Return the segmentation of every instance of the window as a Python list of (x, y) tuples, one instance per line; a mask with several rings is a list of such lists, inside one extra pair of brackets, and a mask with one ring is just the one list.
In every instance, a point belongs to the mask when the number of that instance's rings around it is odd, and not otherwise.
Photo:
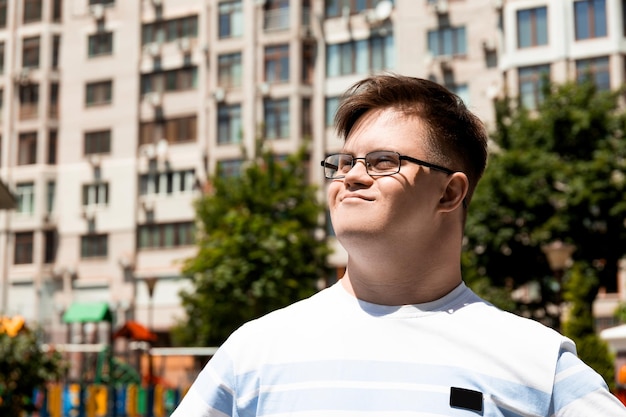
[(106, 258), (108, 254), (108, 235), (104, 234), (91, 234), (89, 235), (81, 236), (81, 259), (98, 258)]
[(195, 171), (192, 169), (188, 170), (170, 171), (160, 173), (156, 172), (152, 172), (140, 175), (139, 180), (139, 187), (140, 195), (157, 195), (169, 196), (179, 194), (189, 193), (193, 191), (195, 183)]
[(153, 23), (145, 24), (142, 27), (142, 46), (153, 42), (160, 43), (168, 41), (172, 41), (183, 38), (197, 38), (198, 34), (198, 19), (196, 15), (186, 17), (162, 21), (161, 20)]
[(14, 260), (14, 264), (29, 264), (33, 263), (33, 242), (34, 232), (20, 232), (15, 234), (15, 241)]
[(113, 50), (113, 32), (99, 32), (88, 36), (88, 57), (92, 57), (104, 55), (111, 55)]
[(169, 248), (194, 245), (194, 224), (191, 222), (184, 222), (182, 223), (156, 224), (140, 225), (138, 229), (138, 249), (144, 249)]
[(48, 141), (47, 164), (52, 165), (57, 164), (57, 139), (58, 135), (56, 130), (49, 130)]
[(302, 122), (302, 126), (301, 126), (303, 138), (311, 138), (313, 133), (312, 120), (312, 104), (310, 98), (302, 98), (302, 108), (301, 112), (302, 118), (301, 117)]
[(576, 76), (577, 82), (582, 82), (590, 78), (596, 85), (599, 90), (610, 90), (610, 80), (609, 57), (599, 57), (597, 58), (585, 59), (576, 61)]
[(289, 80), (289, 45), (279, 45), (277, 46), (270, 46), (265, 48), (265, 81), (270, 82), (283, 82)]
[(57, 69), (58, 67), (59, 60), (60, 46), (60, 36), (58, 35), (54, 35), (52, 41), (52, 61), (51, 65), (53, 69)]
[(518, 72), (519, 82), (519, 96), (520, 102), (526, 109), (536, 109), (543, 100), (543, 90), (545, 83), (549, 81), (550, 67), (549, 65), (540, 65), (538, 66), (534, 66), (519, 68)]
[(55, 22), (61, 22), (62, 18), (62, 0), (53, 0), (52, 5), (52, 20)]
[(58, 243), (58, 234), (56, 230), (44, 230), (44, 263), (49, 264), (54, 263), (56, 256), (57, 249)]
[(27, 133), (20, 133), (18, 139), (18, 165), (28, 165), (36, 163), (37, 149), (37, 132), (29, 132)]
[(20, 106), (20, 115), (19, 113), (20, 120), (33, 119), (38, 117), (39, 91), (38, 84), (31, 83), (27, 83), (27, 84), (19, 86)]
[(303, 55), (302, 62), (302, 82), (306, 84), (312, 84), (314, 79), (315, 61), (315, 44), (310, 42), (304, 42), (302, 48), (303, 46), (302, 55)]
[(153, 122), (145, 122), (140, 124), (140, 145), (157, 143), (160, 139), (166, 139), (171, 144), (195, 141), (197, 138), (197, 118), (195, 115), (169, 119), (163, 121)]
[(241, 105), (239, 104), (228, 105), (224, 104), (220, 104), (218, 108), (218, 134), (217, 136), (218, 144), (237, 144), (241, 142), (242, 130)]
[(325, 125), (328, 127), (332, 127), (334, 124), (334, 118), (340, 102), (340, 97), (328, 97), (325, 101)]
[(110, 153), (111, 147), (111, 130), (102, 130), (98, 131), (85, 132), (84, 136), (84, 155), (107, 153)]
[(106, 5), (113, 5), (115, 2), (115, 0), (89, 0), (89, 5), (101, 4)]
[(20, 183), (16, 184), (16, 188), (15, 192), (16, 196), (16, 212), (20, 214), (33, 215), (34, 213), (34, 192), (35, 186), (33, 182), (28, 182), (26, 183)]
[(428, 48), (432, 56), (462, 56), (466, 54), (467, 50), (466, 31), (464, 26), (460, 27), (446, 27), (428, 31)]
[(368, 39), (338, 44), (328, 45), (327, 50), (327, 75), (331, 77), (335, 76), (357, 74), (368, 74), (374, 71), (393, 68), (395, 58), (395, 52), (393, 42), (393, 35), (381, 37), (372, 37)]
[(108, 80), (106, 81), (94, 82), (86, 84), (86, 95), (85, 100), (87, 106), (91, 106), (106, 105), (112, 103), (112, 81)]
[(59, 114), (59, 106), (58, 102), (59, 98), (59, 85), (56, 81), (50, 84), (50, 95), (49, 99), (50, 101), (49, 116), (52, 118), (57, 118)]
[(264, 106), (265, 128), (265, 139), (276, 139), (289, 137), (289, 124), (290, 120), (289, 113), (289, 100), (285, 98), (286, 99), (264, 99)]
[(82, 188), (82, 202), (83, 206), (105, 206), (108, 204), (109, 188), (108, 183), (104, 182), (95, 182), (97, 183), (84, 184)]
[(242, 168), (243, 164), (243, 161), (239, 159), (235, 159), (233, 160), (222, 160), (218, 161), (217, 168), (217, 175), (220, 177), (225, 178), (240, 177)]
[(219, 19), (218, 27), (219, 33), (219, 38), (241, 37), (243, 33), (243, 9), (241, 0), (237, 0), (235, 1), (220, 2), (218, 7)]
[(42, 0), (24, 0), (24, 6), (23, 23), (28, 23), (41, 21), (42, 17)]
[(547, 45), (548, 41), (547, 26), (547, 7), (540, 7), (531, 9), (519, 10), (517, 13), (518, 47), (523, 48), (533, 47), (543, 45)]
[(238, 53), (223, 54), (218, 57), (218, 85), (225, 88), (234, 87), (241, 87), (242, 69), (242, 56), (240, 52), (236, 52)]
[(576, 40), (581, 40), (608, 36), (607, 35), (607, 26), (606, 7), (605, 0), (583, 0), (574, 3), (575, 25), (575, 34)]
[(146, 94), (152, 92), (167, 92), (188, 90), (197, 88), (197, 67), (186, 67), (174, 70), (166, 71), (161, 71), (142, 75), (141, 86), (141, 93)]
[(40, 44), (40, 36), (34, 37), (23, 38), (22, 49), (22, 66), (25, 68), (39, 68)]
[(280, 30), (289, 28), (289, 0), (267, 0), (265, 4), (264, 21), (264, 30)]
[(0, 28), (5, 28), (7, 24), (7, 6), (8, 0), (0, 0)]
[(48, 181), (47, 183), (46, 196), (46, 213), (50, 213), (54, 212), (55, 199), (56, 189), (56, 182), (54, 181)]
[(0, 42), (0, 74), (3, 74), (4, 72), (4, 66), (5, 58), (4, 60), (5, 50), (5, 44), (4, 42)]

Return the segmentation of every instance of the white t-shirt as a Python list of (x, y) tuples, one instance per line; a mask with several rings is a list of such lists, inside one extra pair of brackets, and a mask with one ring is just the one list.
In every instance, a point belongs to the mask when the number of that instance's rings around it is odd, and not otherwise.
[(339, 283), (307, 299), (248, 323), (233, 333), (199, 375), (172, 417), (242, 416), (355, 417), (516, 416), (601, 417), (626, 416), (626, 408), (607, 389), (601, 377), (576, 357), (574, 343), (539, 323), (504, 312), (485, 302), (463, 284), (441, 299), (426, 304), (397, 306), (382, 306), (361, 301), (351, 295)]

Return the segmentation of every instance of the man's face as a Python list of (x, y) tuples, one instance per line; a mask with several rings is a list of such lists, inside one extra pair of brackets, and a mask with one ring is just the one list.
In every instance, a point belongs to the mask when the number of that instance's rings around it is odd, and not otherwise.
[[(352, 244), (351, 238), (356, 238), (353, 243), (364, 244), (363, 239), (379, 239), (389, 237), (399, 244), (412, 243), (408, 240), (427, 239), (436, 233), (435, 219), (437, 212), (438, 203), (445, 190), (446, 174), (431, 170), (407, 161), (403, 161), (399, 173), (388, 176), (372, 177), (367, 173), (363, 160), (359, 160), (343, 179), (333, 180), (328, 189), (328, 200), (333, 226), (337, 236), (344, 246)], [(350, 154), (354, 157), (363, 157), (369, 152), (383, 150), (395, 151), (400, 154), (432, 162), (432, 157), (427, 151), (424, 126), (418, 118), (409, 117), (390, 109), (372, 111), (364, 115), (353, 128), (341, 152)]]

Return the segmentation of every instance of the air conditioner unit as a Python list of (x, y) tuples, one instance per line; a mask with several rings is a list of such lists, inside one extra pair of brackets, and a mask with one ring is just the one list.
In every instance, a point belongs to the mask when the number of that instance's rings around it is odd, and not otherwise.
[(225, 98), (225, 91), (223, 88), (219, 87), (214, 90), (213, 95), (214, 99), (218, 102), (223, 102)]
[(140, 155), (148, 158), (149, 159), (154, 159), (156, 156), (156, 148), (154, 144), (145, 144), (140, 147), (139, 152)]
[(262, 82), (264, 83), (259, 84), (258, 89), (261, 96), (265, 97), (269, 95), (270, 91), (270, 84), (266, 82)]
[(496, 40), (492, 38), (487, 38), (482, 41), (482, 45), (484, 50), (487, 51), (495, 51), (496, 49)]
[(88, 155), (88, 160), (89, 164), (93, 167), (97, 167), (100, 166), (101, 160), (100, 155), (98, 154), (92, 154)]
[(187, 37), (183, 37), (178, 40), (178, 45), (179, 49), (183, 52), (189, 52), (191, 49), (191, 42), (190, 38)]
[(150, 212), (154, 211), (155, 205), (155, 203), (153, 199), (151, 198), (143, 198), (141, 201), (141, 206), (143, 210), (147, 212)]
[(453, 68), (452, 62), (452, 58), (450, 57), (443, 57), (439, 59), (439, 64), (442, 71), (447, 72), (451, 72)]
[(31, 79), (31, 69), (29, 68), (22, 68), (19, 73), (15, 76), (15, 81), (21, 85), (26, 85), (30, 83)]
[(105, 9), (103, 4), (94, 4), (90, 6), (89, 10), (92, 17), (97, 20), (100, 20), (104, 18)]
[(169, 143), (167, 139), (163, 138), (158, 141), (158, 142), (156, 146), (156, 154), (159, 159), (163, 161), (167, 160), (169, 147)]
[(90, 222), (94, 221), (96, 212), (96, 207), (92, 205), (88, 205), (88, 206), (83, 207), (81, 215), (81, 217), (89, 222)]
[(367, 10), (365, 13), (365, 18), (368, 23), (373, 24), (381, 23), (385, 21), (390, 18), (393, 8), (393, 3), (389, 0), (383, 0), (378, 3), (374, 9)]
[(146, 44), (144, 47), (144, 52), (153, 57), (159, 56), (161, 52), (161, 47), (160, 43), (156, 42), (151, 42), (153, 43)]
[(162, 106), (162, 102), (163, 96), (162, 98), (162, 93), (158, 92), (152, 92), (148, 94), (147, 95), (147, 99), (150, 104), (154, 107), (160, 107)]
[(435, 0), (435, 1), (431, 3), (431, 7), (435, 13), (440, 14), (447, 14), (448, 12), (448, 0)]

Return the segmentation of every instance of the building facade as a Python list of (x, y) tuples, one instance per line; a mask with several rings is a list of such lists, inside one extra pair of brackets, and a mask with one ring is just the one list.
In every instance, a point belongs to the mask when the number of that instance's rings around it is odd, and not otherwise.
[[(371, 73), (390, 71), (432, 79), (452, 89), (491, 127), (494, 120), (493, 100), (502, 94), (519, 95), (525, 106), (534, 107), (540, 98), (543, 73), (555, 81), (579, 78), (590, 71), (601, 88), (616, 88), (625, 82), (626, 25), (624, 0), (270, 0), (0, 0), (0, 178), (16, 196), (16, 210), (0, 212), (0, 313), (19, 314), (44, 326), (50, 343), (82, 340), (63, 324), (62, 317), (74, 302), (107, 302), (118, 325), (130, 319), (145, 323), (158, 332), (166, 332), (182, 314), (177, 293), (190, 284), (181, 274), (181, 261), (193, 255), (193, 200), (200, 195), (208, 175), (236, 175), (261, 137), (279, 154), (288, 154), (309, 142), (312, 162), (340, 149), (342, 143), (332, 130), (332, 118), (341, 93), (352, 83)], [(341, 269), (347, 259), (338, 244), (328, 263)], [(309, 181), (323, 185), (322, 172), (312, 168)]]

